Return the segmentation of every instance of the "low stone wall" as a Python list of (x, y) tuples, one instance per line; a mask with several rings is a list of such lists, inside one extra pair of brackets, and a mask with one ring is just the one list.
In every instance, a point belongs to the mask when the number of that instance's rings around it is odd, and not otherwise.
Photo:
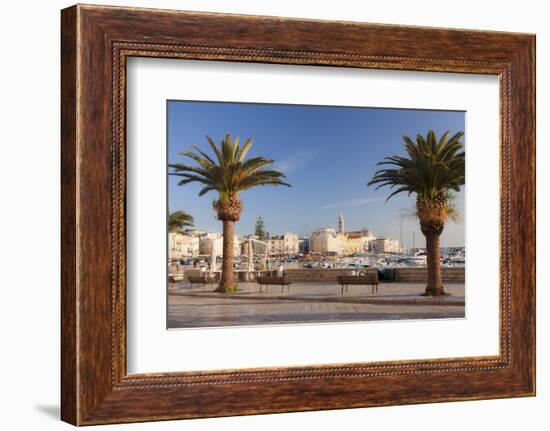
[[(273, 270), (268, 271), (254, 271), (251, 275), (247, 272), (236, 272), (235, 274), (238, 281), (250, 281), (254, 280), (256, 276), (261, 275), (263, 276), (268, 275), (275, 275), (277, 271)], [(210, 275), (208, 271), (205, 273), (198, 269), (190, 269), (185, 271), (184, 276), (178, 279), (188, 280), (188, 276), (195, 276), (197, 277), (205, 275), (205, 274), (210, 277)], [(219, 281), (221, 273), (218, 271), (213, 274), (213, 281)]]
[[(304, 268), (302, 269), (288, 269), (284, 271), (285, 278), (292, 282), (325, 281), (336, 281), (337, 276), (357, 274), (358, 270), (329, 268), (330, 269), (314, 269)], [(427, 269), (420, 267), (414, 267), (412, 268), (396, 268), (386, 269), (387, 273), (383, 279), (384, 281), (409, 282), (426, 282), (427, 278)], [(465, 279), (465, 268), (454, 268), (442, 267), (442, 282), (451, 282), (464, 283)], [(190, 275), (199, 276), (203, 274), (199, 269), (185, 270), (184, 280)], [(236, 273), (238, 281), (247, 281), (250, 275), (244, 271)], [(252, 276), (263, 275), (275, 275), (277, 270), (255, 272)], [(362, 273), (368, 273), (377, 272), (377, 268), (368, 268), (358, 271)], [(220, 277), (218, 272), (215, 276), (216, 280)], [(181, 273), (179, 273), (177, 279), (181, 279)]]
[[(336, 281), (337, 276), (344, 275), (352, 275), (356, 273), (356, 271), (347, 269), (311, 269), (306, 268), (302, 269), (288, 269), (284, 271), (285, 278), (292, 282), (319, 281)], [(276, 275), (277, 271), (275, 270), (263, 271), (255, 271), (251, 274), (244, 272), (237, 272), (236, 274), (238, 281), (248, 281), (251, 275), (253, 280), (256, 276)], [(189, 270), (186, 270), (183, 278), (186, 279), (190, 276), (200, 276), (204, 274), (198, 269), (193, 269)], [(363, 271), (376, 272), (376, 269), (368, 269)], [(216, 281), (219, 277), (219, 273), (215, 273)]]
[[(285, 270), (285, 277), (291, 281), (299, 282), (304, 281), (335, 281), (337, 276), (357, 274), (358, 271), (347, 269), (305, 269), (291, 269)], [(396, 268), (386, 269), (387, 272), (386, 277), (382, 277), (383, 281), (412, 282), (426, 282), (427, 278), (427, 269), (420, 267), (415, 267), (411, 268)], [(465, 268), (454, 268), (442, 267), (442, 282), (465, 282)], [(377, 272), (376, 268), (358, 270), (362, 273), (368, 273)]]
[[(427, 269), (419, 267), (417, 268), (394, 268), (393, 280), (399, 282), (426, 282), (427, 278)], [(465, 282), (465, 268), (442, 267), (441, 270), (443, 282)]]
[[(322, 269), (313, 269), (305, 268), (303, 269), (288, 269), (284, 271), (285, 278), (291, 281), (297, 282), (308, 281), (336, 281), (338, 276), (353, 275), (357, 273), (357, 271), (348, 269), (338, 269), (334, 268)], [(376, 272), (376, 269), (372, 268), (373, 269), (366, 269), (360, 271), (362, 272)]]

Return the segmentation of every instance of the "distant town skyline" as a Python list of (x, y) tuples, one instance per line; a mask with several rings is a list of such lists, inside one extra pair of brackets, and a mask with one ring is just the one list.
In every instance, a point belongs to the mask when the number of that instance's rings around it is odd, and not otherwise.
[[(417, 134), (425, 135), (432, 128), (438, 136), (448, 130), (452, 133), (465, 130), (465, 113), (461, 111), (418, 110), (360, 107), (346, 107), (183, 101), (168, 101), (168, 163), (181, 163), (186, 159), (177, 152), (188, 149), (193, 144), (210, 153), (206, 138), (207, 134), (217, 143), (228, 133), (242, 141), (251, 138), (254, 143), (249, 156), (260, 155), (277, 161), (273, 167), (284, 172), (293, 188), (273, 187), (259, 187), (241, 194), (244, 206), (241, 219), (235, 226), (236, 235), (254, 234), (256, 219), (262, 216), (266, 231), (273, 235), (291, 232), (308, 237), (314, 230), (325, 227), (337, 228), (338, 214), (344, 214), (346, 231), (359, 230), (366, 227), (376, 236), (402, 240), (404, 247), (412, 247), (414, 238), (416, 247), (424, 247), (424, 239), (414, 214), (415, 196), (398, 195), (385, 202), (390, 192), (387, 188), (376, 190), (366, 185), (377, 168), (376, 163), (391, 155), (405, 155), (402, 134), (414, 139)], [(185, 210), (195, 218), (195, 227), (210, 232), (221, 232), (221, 225), (212, 208), (212, 201), (217, 197), (214, 192), (198, 198), (199, 184), (177, 186), (178, 178), (168, 176), (169, 211)], [(462, 218), (457, 221), (449, 220), (441, 237), (441, 247), (461, 247), (465, 245), (464, 190), (456, 194), (455, 205)]]

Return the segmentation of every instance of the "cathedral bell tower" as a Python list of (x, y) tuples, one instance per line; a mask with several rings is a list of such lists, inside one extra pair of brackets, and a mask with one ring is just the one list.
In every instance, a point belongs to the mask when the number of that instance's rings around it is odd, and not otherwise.
[(338, 217), (338, 232), (342, 234), (346, 233), (345, 232), (344, 219), (342, 212), (341, 211)]

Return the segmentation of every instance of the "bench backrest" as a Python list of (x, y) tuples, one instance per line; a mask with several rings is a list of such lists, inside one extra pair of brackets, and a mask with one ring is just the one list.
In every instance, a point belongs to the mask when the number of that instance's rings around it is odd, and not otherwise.
[(257, 283), (262, 284), (282, 284), (286, 283), (286, 281), (284, 277), (272, 276), (260, 276), (256, 278)]
[(194, 276), (191, 275), (187, 277), (190, 282), (206, 282), (206, 277), (202, 276)]
[(339, 284), (374, 284), (378, 283), (378, 273), (367, 273), (366, 275), (354, 276), (337, 276), (337, 280)]

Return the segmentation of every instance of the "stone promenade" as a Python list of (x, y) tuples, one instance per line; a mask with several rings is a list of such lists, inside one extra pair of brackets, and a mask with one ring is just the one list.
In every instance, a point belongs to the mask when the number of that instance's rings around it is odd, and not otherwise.
[(260, 293), (257, 283), (247, 282), (239, 283), (240, 291), (232, 294), (213, 293), (213, 286), (190, 287), (187, 282), (169, 284), (168, 313), (168, 328), (185, 328), (279, 324), (352, 322), (378, 320), (426, 319), (451, 318), (465, 318), (465, 293), (464, 284), (446, 284), (445, 289), (452, 295), (444, 297), (434, 298), (420, 296), (426, 285), (418, 283), (380, 283), (377, 294), (371, 294), (371, 286), (349, 286), (348, 291), (341, 294), (340, 286), (334, 282), (295, 282), (290, 287), (290, 292), (281, 292), (280, 286), (270, 286), (266, 293), (265, 286)]

